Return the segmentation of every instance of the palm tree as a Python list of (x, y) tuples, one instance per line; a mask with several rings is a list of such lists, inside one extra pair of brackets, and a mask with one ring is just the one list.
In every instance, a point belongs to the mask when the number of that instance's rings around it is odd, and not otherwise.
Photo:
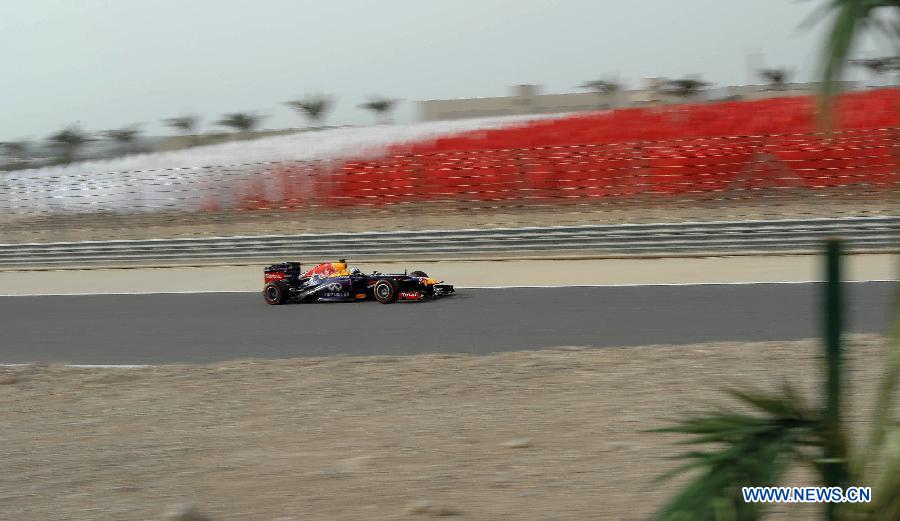
[[(593, 90), (602, 100), (608, 100), (612, 97), (615, 97), (617, 93), (621, 91), (622, 88), (620, 83), (614, 80), (594, 80), (586, 82), (579, 87), (581, 88)], [(616, 106), (615, 99), (612, 104)]]
[(186, 115), (172, 118), (164, 119), (163, 123), (183, 135), (193, 134), (196, 130), (199, 124), (199, 117), (192, 115)]
[(331, 98), (321, 95), (315, 96), (307, 96), (302, 99), (298, 99), (285, 102), (285, 104), (307, 118), (310, 126), (317, 126), (323, 120), (325, 115), (330, 108), (333, 102)]
[(686, 77), (682, 79), (663, 80), (658, 87), (660, 93), (672, 95), (687, 99), (694, 97), (711, 84), (696, 77)]
[(869, 59), (850, 60), (851, 64), (867, 69), (876, 80), (880, 79), (883, 75), (895, 72), (900, 71), (900, 56), (895, 56), (891, 57), (885, 57)]
[(850, 60), (850, 63), (867, 69), (870, 72), (875, 75), (880, 75), (890, 71), (900, 69), (900, 57), (883, 57), (879, 58)]
[(71, 125), (48, 137), (51, 146), (61, 151), (59, 158), (60, 161), (66, 163), (70, 162), (76, 157), (79, 150), (87, 143), (94, 140), (89, 134), (85, 132), (77, 125)]
[(18, 141), (4, 142), (0, 143), (0, 148), (4, 149), (4, 155), (11, 159), (25, 159), (28, 157), (31, 147), (31, 143), (28, 141), (23, 139)]
[(900, 29), (895, 21), (891, 22), (878, 15), (886, 13), (895, 17), (900, 15), (900, 0), (825, 0), (824, 4), (807, 20), (807, 24), (818, 21), (827, 16), (831, 16), (832, 24), (822, 50), (820, 67), (822, 82), (821, 90), (820, 122), (826, 129), (831, 127), (832, 106), (833, 98), (838, 89), (838, 81), (841, 77), (852, 47), (860, 34), (864, 31), (873, 29), (887, 36), (895, 47), (900, 39)]
[(231, 128), (238, 132), (249, 132), (255, 129), (263, 119), (263, 117), (253, 113), (228, 113), (215, 124)]
[(840, 336), (843, 310), (840, 279), (840, 242), (833, 240), (828, 242), (826, 253), (824, 370), (822, 404), (810, 404), (787, 383), (780, 393), (771, 394), (757, 391), (731, 391), (732, 395), (753, 413), (722, 411), (688, 418), (660, 431), (687, 435), (684, 444), (694, 448), (676, 457), (686, 462), (665, 477), (693, 471), (693, 479), (656, 515), (659, 520), (691, 519), (715, 521), (719, 519), (754, 520), (763, 516), (760, 504), (745, 502), (741, 490), (743, 486), (776, 486), (792, 466), (807, 466), (826, 487), (873, 486), (873, 503), (864, 507), (830, 504), (826, 505), (825, 518), (829, 520), (844, 519), (880, 521), (900, 519), (900, 424), (894, 416), (894, 401), (900, 375), (900, 320), (895, 320), (888, 351), (886, 369), (876, 402), (872, 427), (866, 443), (850, 444), (849, 426), (842, 415), (841, 401), (846, 391), (843, 376), (843, 355)]
[(375, 112), (377, 123), (390, 123), (389, 115), (390, 111), (394, 109), (399, 100), (380, 97), (376, 97), (358, 107)]
[(606, 95), (615, 93), (621, 90), (621, 86), (618, 82), (611, 80), (594, 80), (586, 82), (579, 87), (581, 88), (590, 89), (600, 94)]
[(102, 135), (115, 143), (124, 150), (129, 151), (134, 149), (134, 144), (141, 131), (137, 126), (131, 125), (133, 126), (124, 127), (117, 129), (113, 129), (102, 132)]
[(782, 68), (773, 68), (771, 69), (762, 69), (757, 72), (761, 78), (763, 78), (770, 86), (770, 90), (782, 90), (786, 87), (787, 81), (791, 73), (788, 69)]

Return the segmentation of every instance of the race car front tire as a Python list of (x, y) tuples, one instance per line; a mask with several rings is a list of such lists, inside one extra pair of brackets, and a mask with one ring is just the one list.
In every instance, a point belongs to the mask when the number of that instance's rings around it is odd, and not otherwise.
[(263, 292), (264, 300), (270, 305), (281, 305), (287, 301), (289, 290), (286, 284), (282, 281), (275, 281), (267, 283), (264, 287)]
[(379, 279), (373, 287), (374, 298), (379, 302), (385, 304), (391, 303), (396, 301), (399, 295), (399, 287), (396, 281), (389, 279)]

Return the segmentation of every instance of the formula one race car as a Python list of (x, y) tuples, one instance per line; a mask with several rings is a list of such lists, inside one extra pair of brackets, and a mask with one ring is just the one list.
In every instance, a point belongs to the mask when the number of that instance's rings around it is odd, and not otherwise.
[(375, 300), (385, 304), (397, 301), (420, 301), (430, 298), (454, 294), (454, 286), (432, 278), (422, 271), (400, 274), (384, 274), (377, 272), (370, 274), (364, 274), (357, 268), (348, 268), (346, 260), (342, 259), (337, 262), (322, 263), (303, 273), (299, 262), (291, 262), (271, 265), (265, 268), (263, 296), (266, 302), (272, 306), (292, 302), (338, 302)]

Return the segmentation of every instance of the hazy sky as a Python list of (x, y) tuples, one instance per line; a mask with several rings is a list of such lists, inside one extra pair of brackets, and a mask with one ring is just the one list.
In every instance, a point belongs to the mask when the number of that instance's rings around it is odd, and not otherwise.
[(0, 140), (44, 137), (67, 124), (78, 122), (88, 130), (102, 130), (139, 122), (150, 134), (167, 133), (158, 120), (184, 113), (201, 114), (207, 128), (225, 111), (254, 111), (269, 115), (263, 127), (301, 126), (303, 121), (280, 102), (308, 93), (326, 92), (338, 99), (329, 124), (371, 123), (372, 115), (356, 107), (370, 95), (379, 94), (404, 99), (395, 120), (408, 122), (417, 118), (415, 100), (504, 95), (511, 84), (540, 83), (548, 93), (573, 91), (582, 81), (614, 75), (636, 87), (642, 77), (698, 74), (718, 85), (748, 83), (748, 54), (760, 55), (766, 65), (795, 67), (800, 80), (811, 78), (823, 27), (807, 30), (798, 27), (821, 0), (640, 0), (617, 2), (593, 0), (1, 0), (0, 15)]

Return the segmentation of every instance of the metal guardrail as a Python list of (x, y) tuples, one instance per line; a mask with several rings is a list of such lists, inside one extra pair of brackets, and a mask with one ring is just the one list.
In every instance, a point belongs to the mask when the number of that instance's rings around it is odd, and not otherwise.
[(380, 232), (168, 239), (6, 244), (0, 244), (0, 267), (12, 268), (117, 265), (161, 265), (264, 262), (291, 259), (325, 259), (341, 257), (360, 259), (407, 257), (519, 256), (525, 254), (553, 255), (638, 256), (678, 256), (712, 254), (808, 253), (819, 250), (825, 237), (844, 237), (850, 252), (900, 252), (900, 217), (883, 216), (830, 219), (805, 219), (576, 226)]

